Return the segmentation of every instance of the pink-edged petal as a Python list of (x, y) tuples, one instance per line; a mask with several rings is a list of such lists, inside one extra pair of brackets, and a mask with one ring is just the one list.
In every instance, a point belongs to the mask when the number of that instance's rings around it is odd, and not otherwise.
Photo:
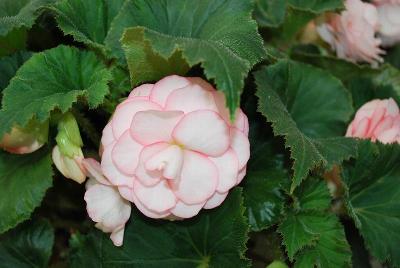
[(178, 201), (176, 205), (173, 209), (170, 210), (173, 215), (180, 218), (190, 218), (196, 216), (202, 208), (204, 206), (205, 202), (203, 202), (199, 204), (190, 205), (186, 204), (181, 201)]
[(133, 198), (135, 206), (146, 216), (152, 218), (156, 219), (168, 217), (170, 215), (170, 211), (166, 211), (161, 213), (159, 213), (152, 211), (145, 207), (143, 203), (133, 194)]
[[(229, 110), (226, 105), (226, 99), (224, 93), (220, 91), (214, 91), (213, 94), (216, 105), (219, 112), (219, 113), (225, 121), (229, 124), (230, 124), (230, 115)], [(236, 115), (235, 118), (237, 118), (237, 114), (234, 115)]]
[(199, 77), (187, 77), (187, 78), (192, 84), (196, 84), (198, 85), (204, 89), (212, 92), (217, 90), (210, 84), (210, 83), (203, 79)]
[(223, 119), (215, 112), (206, 110), (201, 110), (199, 111), (192, 112), (184, 116), (173, 131), (173, 138), (179, 143), (185, 146), (185, 148), (200, 152), (207, 155), (215, 157), (222, 155), (229, 147), (229, 128)]
[(82, 163), (83, 165), (87, 171), (89, 177), (94, 179), (99, 183), (106, 185), (110, 185), (110, 184), (106, 178), (103, 175), (101, 168), (101, 166), (99, 162), (92, 158), (87, 158), (82, 161)]
[(244, 132), (246, 126), (246, 122), (245, 122), (247, 119), (246, 115), (240, 110), (242, 109), (238, 109), (235, 119), (234, 126), (242, 132)]
[(228, 149), (222, 156), (215, 158), (209, 158), (217, 166), (219, 176), (218, 180), (217, 191), (222, 193), (226, 192), (230, 189), (235, 185), (236, 185), (239, 167), (239, 162), (235, 152), (231, 149)]
[(249, 125), (248, 118), (244, 113), (245, 120), (245, 124), (243, 132), (245, 135), (246, 136), (248, 137), (249, 133)]
[(161, 110), (161, 107), (155, 103), (147, 100), (141, 99), (129, 99), (118, 105), (113, 117), (112, 124), (112, 130), (115, 138), (118, 139), (126, 130), (130, 129), (131, 123), (134, 116), (137, 112), (151, 110)]
[(112, 159), (117, 168), (123, 173), (127, 175), (133, 175), (136, 169), (139, 162), (139, 155), (143, 148), (143, 146), (132, 138), (128, 129), (117, 141), (114, 146), (112, 150)]
[(209, 91), (203, 88), (196, 84), (191, 84), (183, 88), (179, 89), (172, 92), (169, 96), (166, 103), (165, 109), (170, 111), (177, 110), (187, 113), (198, 110), (209, 110), (218, 111), (214, 100), (213, 94)]
[(158, 170), (150, 170), (146, 169), (145, 163), (153, 156), (165, 149), (170, 145), (167, 143), (157, 143), (145, 147), (140, 154), (139, 159), (139, 163), (137, 168), (135, 172), (136, 177), (143, 185), (148, 186), (152, 186), (158, 183), (162, 177), (162, 172)]
[(164, 179), (157, 184), (153, 186), (148, 187), (143, 185), (137, 180), (136, 180), (133, 187), (135, 195), (144, 206), (150, 210), (155, 212), (160, 213), (164, 212), (174, 207), (177, 201), (175, 196), (168, 184)]
[(240, 170), (239, 171), (237, 178), (236, 186), (237, 185), (241, 183), (241, 182), (244, 178), (246, 174), (247, 167), (246, 166), (244, 167)]
[(348, 137), (353, 137), (353, 127), (354, 121), (352, 121), (349, 125), (346, 131), (346, 132), (345, 136)]
[(124, 234), (124, 227), (122, 227), (115, 230), (111, 233), (110, 238), (115, 246), (120, 247), (118, 246), (122, 246), (123, 242)]
[(171, 183), (176, 196), (186, 204), (197, 204), (205, 201), (215, 192), (218, 182), (218, 170), (213, 162), (206, 157), (193, 151), (185, 150), (184, 153), (184, 163), (182, 169), (180, 180), (172, 180)]
[(393, 124), (394, 120), (394, 118), (390, 116), (386, 116), (377, 126), (374, 131), (373, 136), (377, 137), (382, 133), (387, 130), (391, 128)]
[(133, 185), (134, 176), (132, 175), (127, 175), (121, 172), (116, 166), (112, 158), (112, 151), (114, 147), (115, 143), (113, 143), (105, 148), (104, 152), (102, 156), (101, 164), (101, 168), (103, 173), (106, 177), (113, 185), (120, 186), (125, 186), (132, 187)]
[(167, 99), (169, 95), (172, 92), (177, 89), (182, 88), (190, 84), (190, 80), (184, 77), (179, 76), (175, 75), (171, 75), (164, 78), (157, 82), (154, 86), (149, 99), (157, 103), (163, 107), (164, 107)]
[(148, 159), (145, 164), (145, 168), (148, 170), (153, 171), (157, 170), (162, 172), (163, 177), (170, 179), (174, 179), (178, 178), (181, 172), (182, 167), (183, 163), (183, 151), (179, 146), (175, 145), (171, 145), (163, 150), (157, 153)]
[(183, 112), (179, 111), (162, 111), (150, 110), (148, 111), (138, 112), (133, 118), (130, 129), (131, 134), (134, 139), (144, 145), (147, 145), (158, 142), (172, 142), (172, 133), (175, 127), (180, 120), (183, 116)]
[(154, 84), (144, 84), (142, 85), (137, 87), (133, 89), (130, 93), (128, 97), (130, 99), (137, 97), (149, 97), (153, 88)]
[(116, 229), (124, 225), (128, 220), (130, 216), (131, 210), (131, 206), (129, 202), (122, 198), (118, 191), (115, 187), (98, 184), (89, 188), (86, 192), (84, 198), (86, 202), (87, 206), (87, 211), (91, 219), (100, 224), (98, 225), (104, 232), (111, 232)]
[(241, 169), (246, 165), (248, 160), (249, 160), (250, 154), (250, 144), (248, 138), (240, 131), (235, 128), (231, 128), (230, 134), (231, 138), (231, 146), (238, 158), (239, 162), (239, 169)]
[[(366, 132), (366, 137), (371, 137), (376, 127), (380, 122), (383, 118), (385, 114), (386, 110), (381, 104), (373, 113), (371, 118), (369, 122), (369, 128), (367, 134)], [(357, 137), (359, 137), (358, 135)], [(361, 122), (360, 123), (361, 125)]]
[(395, 127), (381, 133), (376, 139), (385, 144), (388, 144), (396, 142), (398, 137), (400, 133), (400, 129), (396, 127)]
[(133, 188), (130, 188), (126, 186), (119, 186), (118, 189), (119, 192), (122, 197), (127, 200), (131, 202), (134, 202), (134, 198), (133, 197), (134, 193), (133, 192)]
[(367, 119), (369, 118), (363, 118), (356, 127), (354, 125), (353, 128), (353, 132), (352, 137), (365, 138), (367, 137), (368, 129), (370, 124), (370, 120)]
[(104, 147), (108, 146), (109, 145), (115, 141), (115, 139), (114, 135), (112, 131), (111, 120), (105, 127), (103, 130), (102, 134), (101, 143), (103, 146)]
[(220, 193), (216, 192), (215, 193), (211, 198), (209, 198), (203, 208), (206, 209), (212, 209), (219, 206), (224, 201), (228, 194), (228, 192), (224, 193)]

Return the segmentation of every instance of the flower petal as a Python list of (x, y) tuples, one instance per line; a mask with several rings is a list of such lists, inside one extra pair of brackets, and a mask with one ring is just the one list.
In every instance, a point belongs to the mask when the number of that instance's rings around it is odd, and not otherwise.
[(115, 144), (115, 143), (112, 144), (106, 147), (103, 153), (101, 161), (101, 168), (103, 173), (106, 177), (113, 185), (120, 186), (125, 186), (132, 187), (133, 185), (134, 176), (132, 175), (127, 175), (119, 171), (119, 170), (114, 163), (113, 159), (112, 158), (112, 151)]
[(118, 189), (119, 192), (122, 197), (127, 200), (131, 202), (134, 202), (134, 198), (133, 197), (134, 193), (133, 192), (133, 188), (130, 188), (126, 186), (119, 186)]
[(115, 141), (115, 139), (114, 135), (112, 131), (111, 120), (105, 127), (102, 132), (101, 144), (105, 147), (109, 145)]
[(228, 193), (229, 192), (224, 193), (220, 193), (216, 192), (215, 193), (211, 198), (209, 198), (203, 208), (208, 209), (212, 209), (219, 206), (225, 199), (227, 197)]
[(144, 145), (147, 145), (158, 142), (172, 142), (172, 132), (178, 122), (179, 122), (183, 115), (183, 112), (179, 111), (162, 111), (150, 110), (148, 111), (138, 112), (133, 118), (130, 128), (131, 135), (137, 141)]
[(398, 137), (400, 133), (400, 129), (396, 127), (391, 128), (381, 133), (376, 139), (385, 144), (390, 144), (396, 142)]
[(112, 159), (117, 168), (123, 173), (127, 175), (133, 175), (136, 169), (139, 162), (139, 155), (144, 146), (137, 142), (131, 137), (129, 129), (117, 140), (112, 150)]
[(192, 112), (184, 116), (173, 131), (173, 138), (179, 143), (185, 146), (185, 148), (200, 152), (210, 156), (216, 157), (221, 155), (229, 148), (229, 128), (225, 122), (216, 112), (205, 110)]
[(149, 97), (154, 86), (154, 84), (144, 84), (142, 85), (137, 87), (133, 89), (130, 93), (128, 97), (130, 99), (137, 97)]
[(235, 128), (231, 128), (230, 134), (231, 138), (231, 146), (238, 158), (239, 162), (239, 169), (241, 169), (246, 165), (248, 160), (249, 160), (250, 154), (250, 144), (248, 138), (240, 131)]
[(167, 99), (170, 93), (175, 90), (181, 88), (182, 88), (190, 84), (190, 80), (187, 79), (187, 78), (175, 75), (171, 75), (164, 78), (157, 82), (154, 86), (149, 99), (164, 107)]
[(156, 219), (163, 218), (164, 218), (170, 215), (170, 213), (171, 212), (167, 211), (160, 213), (155, 212), (150, 210), (144, 206), (142, 202), (137, 198), (135, 194), (133, 194), (133, 201), (135, 205), (145, 216)]
[(177, 200), (174, 194), (171, 190), (166, 180), (162, 180), (157, 184), (153, 186), (147, 187), (140, 183), (140, 181), (136, 180), (133, 187), (135, 195), (144, 206), (150, 210), (160, 213), (164, 212), (172, 208), (176, 205)]
[(118, 246), (122, 246), (123, 242), (124, 234), (124, 227), (122, 227), (115, 230), (111, 233), (110, 238), (115, 246), (120, 247)]
[(152, 186), (158, 183), (160, 180), (162, 176), (162, 172), (158, 170), (150, 170), (146, 169), (145, 163), (153, 156), (165, 149), (170, 145), (168, 143), (164, 143), (160, 142), (162, 143), (156, 143), (145, 147), (140, 154), (139, 159), (139, 163), (137, 168), (135, 172), (136, 177), (143, 185), (148, 186)]
[(244, 167), (240, 170), (239, 171), (237, 179), (236, 185), (240, 184), (241, 182), (244, 178), (246, 174), (246, 170), (247, 168), (246, 166)]
[(131, 123), (134, 116), (137, 112), (151, 110), (161, 110), (160, 106), (153, 102), (142, 99), (129, 99), (118, 105), (116, 110), (113, 116), (112, 124), (112, 128), (114, 136), (117, 140), (126, 130), (130, 129)]
[(218, 111), (214, 100), (213, 94), (209, 91), (203, 88), (196, 84), (191, 84), (183, 88), (179, 89), (172, 92), (169, 96), (166, 103), (165, 109), (170, 111), (177, 110), (187, 113), (198, 110), (209, 110)]
[(219, 178), (218, 180), (217, 191), (222, 193), (226, 192), (234, 186), (236, 185), (239, 167), (239, 162), (235, 152), (231, 148), (226, 151), (226, 153), (219, 157), (215, 158), (209, 158), (216, 166), (218, 170)]
[(188, 205), (181, 201), (178, 201), (176, 205), (173, 209), (170, 210), (172, 214), (180, 218), (190, 218), (196, 216), (202, 208), (204, 206), (205, 202), (199, 203), (201, 204)]
[(82, 161), (82, 165), (84, 166), (87, 171), (89, 177), (94, 179), (99, 183), (106, 185), (110, 185), (110, 184), (106, 178), (104, 177), (102, 172), (100, 163), (94, 159), (92, 158), (87, 158)]
[(184, 153), (184, 162), (180, 179), (171, 181), (175, 193), (178, 198), (187, 204), (197, 204), (205, 201), (215, 192), (218, 182), (218, 171), (214, 163), (204, 156), (193, 151), (185, 150)]
[(163, 177), (170, 179), (177, 179), (181, 172), (183, 161), (183, 151), (179, 146), (175, 145), (171, 145), (166, 148), (158, 153), (157, 153), (147, 160), (144, 167), (148, 170), (153, 171), (157, 170), (162, 172)]

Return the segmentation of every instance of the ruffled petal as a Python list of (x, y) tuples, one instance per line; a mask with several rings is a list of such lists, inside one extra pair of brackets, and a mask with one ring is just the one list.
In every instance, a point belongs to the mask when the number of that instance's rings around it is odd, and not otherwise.
[(400, 129), (396, 127), (391, 128), (381, 133), (376, 139), (385, 144), (390, 144), (396, 142), (398, 137), (400, 133)]
[(249, 160), (250, 154), (250, 144), (248, 138), (240, 131), (235, 128), (231, 128), (230, 134), (231, 136), (231, 146), (238, 158), (239, 162), (239, 169), (241, 169), (246, 165), (248, 160)]
[(131, 123), (134, 116), (137, 112), (151, 110), (161, 110), (161, 107), (155, 103), (147, 100), (141, 99), (129, 99), (117, 106), (117, 108), (113, 116), (112, 123), (112, 130), (115, 138), (118, 139), (126, 130), (130, 129)]
[(125, 186), (132, 187), (133, 185), (134, 176), (132, 175), (127, 175), (119, 171), (119, 170), (114, 163), (114, 162), (112, 158), (112, 151), (115, 144), (116, 143), (113, 143), (105, 148), (101, 161), (101, 168), (103, 173), (106, 177), (113, 185), (120, 186)]
[(204, 156), (196, 152), (185, 150), (184, 153), (184, 162), (180, 179), (171, 181), (176, 196), (186, 204), (198, 204), (206, 200), (215, 192), (218, 182), (218, 171), (214, 163)]
[(183, 88), (179, 89), (172, 92), (169, 96), (166, 103), (165, 109), (171, 111), (178, 110), (187, 113), (194, 111), (201, 110), (209, 110), (218, 111), (214, 100), (213, 94), (209, 91), (203, 88), (196, 84), (191, 84)]
[(240, 184), (241, 182), (244, 178), (246, 174), (247, 167), (246, 166), (244, 167), (240, 170), (239, 171), (237, 179), (237, 181), (236, 185)]
[(170, 210), (173, 215), (180, 218), (190, 218), (196, 216), (202, 208), (204, 206), (205, 202), (203, 202), (199, 204), (190, 205), (186, 204), (181, 201), (178, 201), (176, 205), (173, 209)]
[(200, 152), (207, 155), (215, 157), (222, 155), (229, 147), (229, 128), (225, 122), (217, 113), (212, 111), (201, 110), (199, 111), (192, 112), (184, 116), (173, 131), (173, 137), (178, 143), (184, 145), (185, 148)]
[(171, 145), (153, 156), (148, 160), (146, 162), (144, 167), (148, 170), (153, 171), (157, 170), (162, 172), (163, 177), (169, 179), (174, 179), (178, 178), (181, 172), (183, 161), (183, 151), (179, 146), (175, 145)]
[(150, 110), (148, 111), (138, 112), (133, 118), (130, 129), (131, 134), (134, 139), (144, 145), (147, 145), (158, 142), (172, 142), (172, 132), (177, 124), (183, 116), (183, 112), (179, 111), (160, 111)]
[(144, 146), (135, 141), (131, 136), (128, 129), (118, 140), (115, 144), (112, 150), (112, 159), (117, 168), (123, 173), (127, 175), (133, 175), (136, 169), (139, 162), (139, 156)]
[(177, 89), (182, 88), (190, 84), (190, 80), (187, 79), (187, 78), (175, 75), (171, 75), (164, 78), (157, 82), (154, 86), (149, 99), (157, 103), (163, 107), (164, 107), (168, 97), (170, 93)]
[(131, 202), (134, 202), (134, 198), (133, 197), (134, 193), (133, 192), (133, 188), (132, 188), (125, 186), (119, 186), (118, 189), (119, 192), (122, 197), (127, 200)]
[(106, 185), (110, 185), (110, 184), (106, 178), (104, 177), (102, 172), (100, 163), (94, 159), (92, 158), (87, 158), (82, 161), (82, 165), (84, 166), (87, 171), (89, 177), (96, 180), (99, 183)]
[(158, 213), (154, 211), (152, 211), (145, 207), (141, 201), (137, 198), (135, 194), (133, 194), (133, 201), (135, 205), (145, 216), (156, 219), (169, 217), (170, 213), (169, 211), (161, 212), (163, 213)]
[(220, 193), (216, 192), (215, 193), (211, 198), (209, 198), (204, 206), (205, 209), (212, 209), (219, 206), (226, 198), (228, 194), (228, 192), (224, 193)]
[(130, 99), (137, 97), (149, 97), (154, 86), (154, 84), (144, 84), (142, 85), (137, 87), (133, 89), (130, 93), (128, 97)]
[(150, 210), (155, 212), (160, 213), (164, 212), (174, 207), (177, 201), (175, 196), (168, 185), (167, 181), (163, 180), (157, 184), (153, 186), (148, 187), (143, 185), (137, 180), (136, 180), (133, 187), (135, 195), (144, 206)]
[(217, 191), (222, 193), (226, 192), (230, 189), (235, 185), (236, 185), (239, 167), (239, 163), (236, 154), (232, 149), (228, 149), (225, 154), (219, 157), (215, 158), (209, 158), (216, 166), (218, 170), (219, 178), (218, 180)]
[(109, 145), (115, 141), (115, 139), (114, 135), (112, 131), (111, 120), (105, 127), (102, 132), (101, 144), (105, 147)]

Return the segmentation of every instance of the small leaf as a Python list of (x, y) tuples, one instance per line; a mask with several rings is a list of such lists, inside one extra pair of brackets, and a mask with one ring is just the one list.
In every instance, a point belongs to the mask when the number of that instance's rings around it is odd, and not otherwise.
[(400, 235), (398, 230), (400, 230), (400, 187), (399, 183), (400, 169), (399, 165), (400, 157), (400, 147), (397, 145), (389, 145), (375, 144), (365, 141), (360, 144), (358, 160), (344, 164), (343, 179), (348, 188), (346, 202), (349, 213), (355, 221), (356, 225), (365, 241), (367, 247), (376, 258), (383, 262), (388, 261), (394, 266), (400, 266), (400, 254), (398, 248), (400, 241)]
[(54, 231), (50, 224), (47, 221), (41, 220), (39, 221), (27, 222), (20, 225), (16, 228), (0, 236), (0, 262), (2, 267), (9, 268), (15, 268), (13, 267), (24, 268), (39, 267), (43, 268), (48, 267), (48, 263), (51, 255), (54, 241)]
[(259, 71), (255, 75), (258, 89), (256, 94), (259, 98), (259, 110), (272, 125), (275, 135), (285, 136), (285, 145), (291, 149), (291, 157), (294, 161), (294, 175), (291, 188), (291, 192), (306, 178), (310, 170), (320, 165), (329, 168), (356, 154), (356, 142), (352, 139), (342, 137), (345, 131), (346, 125), (353, 111), (349, 94), (339, 81), (324, 71), (305, 64), (283, 60)]
[(24, 27), (29, 28), (33, 25), (35, 20), (40, 14), (44, 6), (50, 3), (55, 0), (2, 0), (0, 3), (0, 36), (4, 36), (8, 34), (12, 30), (16, 28)]
[(0, 137), (10, 130), (13, 125), (16, 124), (23, 126), (33, 117), (42, 122), (48, 119), (51, 111), (57, 108), (64, 112), (71, 108), (72, 104), (77, 101), (78, 97), (86, 97), (90, 107), (95, 107), (102, 103), (103, 98), (108, 92), (108, 84), (112, 76), (109, 70), (107, 70), (103, 63), (99, 61), (93, 52), (84, 52), (72, 47), (61, 46), (35, 54), (18, 70), (16, 75), (5, 90), (2, 102), (3, 106), (0, 112)]
[(7, 87), (10, 81), (14, 76), (17, 71), (22, 64), (31, 57), (32, 54), (29, 52), (21, 51), (7, 57), (0, 58), (0, 92)]
[(4, 152), (0, 152), (0, 233), (4, 232), (21, 222), (29, 218), (33, 210), (40, 205), (46, 191), (52, 184), (52, 163), (49, 152), (44, 148), (34, 153), (25, 155), (14, 155)]
[(97, 231), (84, 238), (78, 237), (73, 243), (72, 267), (83, 267), (83, 265), (92, 265), (104, 267), (128, 266), (143, 267), (249, 267), (249, 262), (244, 257), (245, 245), (247, 238), (248, 227), (243, 215), (244, 209), (242, 205), (241, 191), (237, 189), (231, 192), (228, 197), (220, 207), (209, 211), (204, 211), (193, 219), (173, 222), (149, 219), (138, 213), (133, 213), (132, 218), (125, 231), (124, 244), (121, 248), (114, 247), (108, 236)]
[(299, 209), (304, 210), (311, 210), (322, 211), (327, 209), (330, 207), (331, 199), (329, 191), (325, 183), (317, 178), (312, 177), (303, 182), (302, 186), (297, 188), (294, 194), (297, 198), (296, 203), (297, 201)]
[(111, 22), (120, 10), (125, 0), (63, 0), (56, 3), (56, 4), (50, 7), (56, 14), (58, 24), (64, 33), (72, 35), (76, 41), (82, 42), (92, 47), (100, 49), (104, 51), (104, 41), (111, 26)]
[[(251, 1), (233, 0), (206, 0), (202, 1), (180, 0), (162, 0), (158, 1), (142, 0), (128, 0), (124, 5), (112, 24), (110, 32), (106, 39), (106, 44), (117, 58), (122, 58), (123, 54), (119, 41), (125, 28), (129, 27), (123, 36), (122, 42), (130, 69), (132, 80), (137, 83), (147, 80), (156, 80), (167, 71), (162, 68), (162, 64), (167, 64), (170, 74), (177, 71), (184, 71), (188, 66), (182, 62), (183, 58), (190, 67), (201, 64), (208, 79), (214, 79), (218, 89), (224, 92), (227, 98), (227, 103), (232, 115), (239, 104), (240, 94), (244, 86), (244, 80), (251, 68), (265, 57), (262, 40), (257, 31), (257, 25), (251, 17), (252, 7)], [(139, 70), (143, 75), (138, 76)]]

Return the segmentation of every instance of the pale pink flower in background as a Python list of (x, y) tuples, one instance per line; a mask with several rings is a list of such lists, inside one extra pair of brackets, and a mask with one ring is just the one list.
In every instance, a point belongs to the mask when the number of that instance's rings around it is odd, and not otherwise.
[(250, 147), (248, 137), (249, 126), (247, 116), (239, 109), (235, 112), (235, 123), (230, 122), (229, 113), (226, 107), (224, 94), (215, 90), (209, 83), (199, 78), (186, 78), (174, 75), (165, 78), (154, 84), (145, 84), (134, 89), (126, 100), (118, 105), (112, 118), (103, 131), (101, 143), (102, 151), (101, 168), (98, 173), (104, 175), (103, 185), (117, 189), (124, 199), (132, 202), (145, 215), (152, 218), (180, 219), (194, 217), (202, 208), (209, 209), (219, 206), (228, 194), (229, 190), (240, 182), (246, 174), (246, 165), (250, 155)]
[(400, 117), (399, 108), (395, 101), (391, 98), (382, 100), (376, 99), (366, 103), (358, 110), (353, 121), (352, 121), (348, 127), (346, 135), (348, 137), (355, 137), (365, 139), (370, 139), (373, 141), (379, 141), (386, 144), (391, 143), (400, 142)]
[(382, 41), (382, 46), (387, 47), (392, 46), (400, 42), (400, 0), (393, 0), (389, 1), (389, 0), (384, 1), (376, 1), (380, 25), (379, 32), (379, 36)]
[(100, 164), (95, 159), (86, 159), (82, 162), (88, 173), (89, 179), (86, 184), (86, 192), (84, 198), (86, 202), (88, 213), (92, 220), (96, 222), (96, 227), (104, 232), (111, 233), (110, 237), (115, 246), (121, 246), (123, 242), (124, 232), (126, 222), (128, 221), (131, 213), (131, 206), (130, 202), (121, 197), (117, 187), (112, 186), (110, 182), (102, 175)]
[(53, 162), (57, 168), (62, 174), (65, 177), (73, 180), (79, 183), (83, 183), (86, 178), (86, 171), (84, 167), (82, 161), (85, 160), (81, 149), (79, 148), (79, 152), (76, 156), (72, 157), (68, 157), (68, 156), (61, 153), (59, 147), (55, 145), (52, 152), (52, 158)]
[(317, 29), (319, 34), (323, 40), (331, 45), (332, 49), (336, 51), (337, 57), (356, 62), (367, 62), (373, 65), (383, 61), (380, 55), (385, 52), (379, 47), (382, 41), (374, 36), (379, 29), (378, 13), (376, 8), (374, 5), (357, 0), (345, 0), (345, 10), (340, 14), (332, 14), (327, 16), (327, 20), (324, 24), (319, 25)]

